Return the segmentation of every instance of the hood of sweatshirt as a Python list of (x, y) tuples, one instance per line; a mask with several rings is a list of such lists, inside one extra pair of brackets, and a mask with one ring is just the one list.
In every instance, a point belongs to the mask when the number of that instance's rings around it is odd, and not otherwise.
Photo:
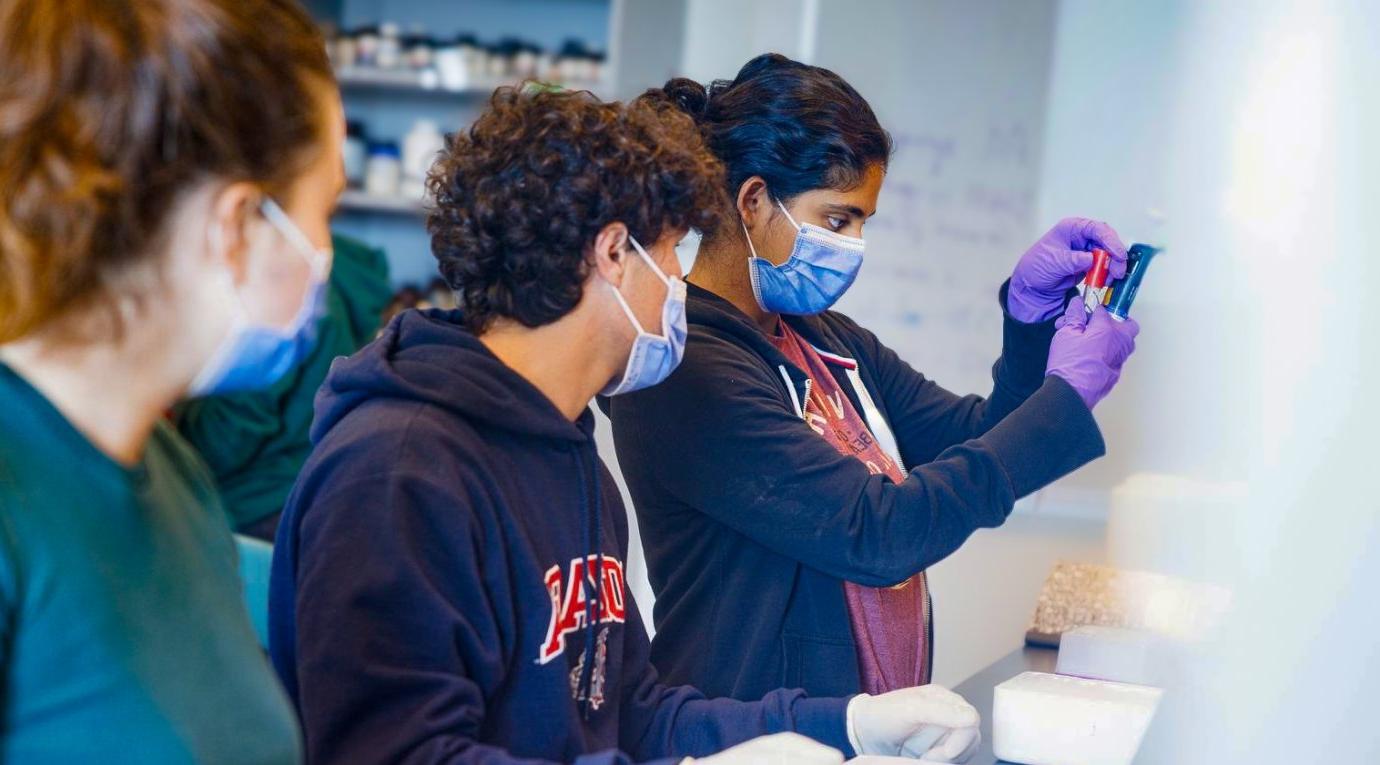
[(432, 310), (402, 312), (387, 326), (378, 339), (351, 357), (337, 359), (316, 398), (312, 438), (313, 444), (363, 402), (381, 397), (432, 404), (479, 425), (556, 441), (588, 443), (593, 434), (592, 412), (586, 411), (576, 423), (567, 419), (543, 393), (497, 358), (462, 324), (460, 311)]

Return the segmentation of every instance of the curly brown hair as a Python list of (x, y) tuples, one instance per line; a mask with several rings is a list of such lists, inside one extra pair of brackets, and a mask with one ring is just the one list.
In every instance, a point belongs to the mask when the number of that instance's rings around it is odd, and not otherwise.
[[(261, 183), (270, 189), (283, 186), (312, 159), (307, 150), (321, 144), (325, 132), (314, 88), (334, 82), (320, 33), (296, 0), (62, 0), (5, 0), (0, 3), (0, 343), (22, 338), (57, 318), (97, 304), (112, 308), (114, 293), (141, 293), (133, 276), (156, 264), (164, 224), (179, 194), (210, 178)], [(87, 326), (118, 333), (118, 322), (92, 321)]]
[(427, 223), (433, 251), (446, 282), (456, 291), (466, 324), (475, 333), (485, 332), (497, 317), (510, 318), (530, 328), (554, 322), (577, 306), (590, 268), (587, 253), (599, 231), (612, 222), (623, 222), (633, 237), (649, 246), (669, 231), (712, 229), (724, 209), (724, 169), (707, 147), (692, 120), (668, 103), (604, 103), (586, 92), (555, 91), (528, 86), (499, 88), (468, 131), (452, 136), (432, 170), (428, 183), (435, 202)]

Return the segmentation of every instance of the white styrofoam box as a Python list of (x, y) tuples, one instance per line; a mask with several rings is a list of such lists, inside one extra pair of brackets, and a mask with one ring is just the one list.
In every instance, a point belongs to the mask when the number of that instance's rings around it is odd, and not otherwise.
[(1148, 631), (1106, 626), (1082, 626), (1062, 633), (1055, 673), (1077, 677), (1143, 685), (1159, 685), (1162, 681), (1165, 636)]
[(1045, 673), (1025, 672), (997, 686), (995, 690), (992, 720), (994, 753), (999, 759), (1024, 765), (1131, 765), (1162, 694), (1159, 689), (1138, 685), (1070, 677)]

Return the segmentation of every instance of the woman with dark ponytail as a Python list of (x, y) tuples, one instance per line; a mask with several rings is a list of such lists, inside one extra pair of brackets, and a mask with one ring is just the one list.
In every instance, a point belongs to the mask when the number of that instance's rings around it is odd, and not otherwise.
[(1001, 525), (1015, 501), (1103, 454), (1104, 444), (1090, 410), (1111, 389), (1134, 346), (1135, 323), (1113, 321), (1099, 305), (1091, 315), (1067, 294), (1090, 265), (1094, 246), (1111, 252), (1113, 276), (1125, 269), (1125, 248), (1110, 226), (1085, 219), (1065, 219), (1021, 256), (994, 309), (1004, 314), (1003, 347), (989, 397), (955, 395), (919, 374), (868, 331), (830, 308), (852, 282), (863, 262), (865, 221), (874, 213), (893, 144), (865, 99), (830, 71), (769, 53), (749, 61), (734, 80), (702, 85), (678, 78), (642, 97), (670, 101), (693, 116), (726, 169), (730, 209), (704, 237), (688, 282), (688, 346), (682, 366), (661, 386), (609, 401), (618, 457), (634, 501), (656, 595), (653, 661), (667, 680), (694, 684), (709, 694), (752, 699), (781, 684), (823, 694), (876, 693), (930, 682), (934, 632), (925, 569), (954, 552), (976, 529)]

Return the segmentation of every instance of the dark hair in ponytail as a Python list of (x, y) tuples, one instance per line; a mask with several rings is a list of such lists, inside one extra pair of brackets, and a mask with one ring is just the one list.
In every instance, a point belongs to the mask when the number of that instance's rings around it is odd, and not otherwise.
[(686, 78), (671, 79), (663, 88), (649, 90), (643, 97), (669, 101), (695, 119), (713, 152), (726, 166), (729, 197), (734, 200), (742, 183), (753, 175), (763, 177), (772, 196), (784, 200), (810, 190), (823, 188), (848, 189), (859, 183), (870, 164), (887, 165), (893, 144), (865, 99), (835, 72), (798, 62), (776, 53), (758, 55), (742, 67), (733, 81), (715, 80), (708, 88)]

